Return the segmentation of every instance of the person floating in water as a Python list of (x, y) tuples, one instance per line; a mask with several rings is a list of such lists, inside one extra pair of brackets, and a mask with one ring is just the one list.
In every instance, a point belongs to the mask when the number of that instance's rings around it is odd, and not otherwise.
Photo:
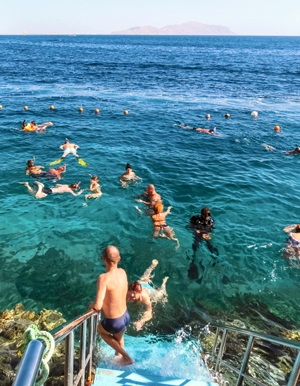
[(101, 185), (100, 187), (99, 181), (97, 176), (93, 176), (90, 181), (90, 186), (89, 188), (92, 193), (88, 194), (85, 195), (85, 201), (86, 203), (88, 199), (96, 199), (100, 198), (102, 194), (101, 189)]
[[(180, 246), (178, 238), (174, 238), (175, 234), (172, 227), (167, 226), (165, 217), (170, 213), (172, 206), (169, 206), (166, 212), (163, 212), (164, 205), (160, 204), (156, 204), (154, 207), (154, 214), (145, 214), (151, 217), (153, 222), (154, 228), (154, 232), (153, 237), (157, 238), (158, 237), (164, 237), (177, 242), (177, 246), (175, 247), (176, 251)], [(140, 213), (144, 213), (139, 209), (136, 205), (136, 208)]]
[[(286, 244), (287, 249), (286, 251), (288, 255), (297, 255), (300, 262), (300, 225), (291, 225), (283, 229), (286, 233), (289, 233), (289, 237)], [(292, 232), (294, 229), (294, 233)]]
[(96, 300), (89, 305), (89, 309), (98, 311), (102, 310), (104, 314), (104, 320), (98, 324), (97, 331), (104, 341), (115, 350), (116, 355), (122, 355), (121, 365), (129, 365), (133, 364), (133, 360), (124, 349), (124, 336), (125, 329), (130, 322), (130, 318), (126, 304), (126, 297), (128, 286), (127, 276), (124, 270), (118, 267), (118, 262), (121, 260), (119, 250), (113, 246), (108, 246), (103, 253), (102, 259), (106, 269), (106, 273), (100, 275), (97, 282), (97, 289)]
[(59, 163), (64, 160), (65, 157), (70, 153), (71, 153), (76, 157), (78, 158), (78, 163), (84, 166), (88, 165), (88, 163), (87, 163), (80, 158), (77, 154), (77, 149), (80, 147), (76, 144), (72, 143), (71, 144), (67, 138), (64, 144), (60, 146), (60, 149), (64, 150), (64, 152), (61, 158), (57, 160), (50, 163), (50, 165), (58, 164)]
[(161, 287), (159, 289), (155, 289), (150, 286), (151, 280), (150, 276), (155, 267), (157, 266), (158, 262), (157, 260), (153, 260), (151, 266), (146, 270), (142, 276), (139, 281), (134, 282), (129, 285), (127, 294), (126, 298), (127, 302), (142, 303), (145, 307), (145, 311), (143, 315), (140, 320), (133, 323), (137, 330), (140, 330), (146, 322), (152, 319), (152, 301), (156, 302), (163, 299), (163, 298), (167, 299), (166, 284), (168, 277), (166, 277), (163, 279)]
[(288, 151), (280, 150), (279, 150), (271, 146), (266, 144), (262, 144), (262, 146), (264, 146), (266, 150), (271, 151), (273, 151), (279, 153), (285, 153), (289, 155), (295, 155), (300, 154), (300, 147), (297, 147), (293, 150)]
[(34, 185), (35, 185), (39, 186), (37, 191), (30, 186), (28, 182), (20, 182), (20, 184), (27, 186), (29, 193), (34, 194), (37, 199), (46, 197), (47, 196), (51, 194), (55, 194), (70, 193), (74, 196), (77, 196), (81, 194), (85, 189), (81, 189), (77, 194), (73, 192), (79, 189), (79, 187), (80, 181), (78, 184), (74, 183), (70, 185), (66, 185), (56, 184), (56, 188), (45, 188), (43, 184), (41, 182), (35, 181), (34, 180)]
[[(149, 209), (153, 209), (155, 205), (162, 202), (161, 196), (155, 191), (155, 189), (154, 185), (150, 184), (151, 185), (148, 185), (145, 192), (141, 194), (136, 196), (137, 201), (140, 202), (145, 203), (148, 207)], [(146, 201), (144, 201), (139, 198), (144, 197)]]
[(26, 171), (26, 175), (29, 175), (34, 178), (42, 178), (57, 179), (61, 179), (61, 173), (65, 172), (66, 170), (66, 165), (63, 166), (65, 167), (58, 167), (58, 169), (57, 170), (53, 169), (49, 169), (47, 172), (41, 169), (45, 167), (41, 166), (35, 166), (33, 160), (28, 160), (27, 163)]
[(181, 125), (179, 126), (185, 129), (191, 129), (195, 131), (202, 132), (212, 135), (215, 135), (216, 133), (216, 127), (213, 129), (208, 129), (196, 128), (188, 126)]
[(128, 162), (126, 166), (126, 171), (119, 179), (119, 180), (122, 184), (123, 188), (127, 188), (128, 187), (130, 182), (136, 182), (136, 180), (141, 179), (140, 177), (136, 176), (136, 175), (132, 170), (132, 168), (130, 164)]
[(36, 124), (34, 121), (31, 121), (31, 123), (27, 124), (25, 120), (24, 120), (22, 124), (22, 130), (25, 131), (36, 131), (36, 132), (45, 130), (47, 126), (52, 125), (54, 124), (52, 122), (48, 122), (43, 124), (37, 125)]
[(29, 175), (33, 177), (34, 178), (39, 178), (44, 177), (48, 174), (43, 170), (40, 169), (45, 169), (45, 167), (43, 166), (38, 165), (34, 165), (34, 160), (28, 160), (27, 163), (26, 171), (26, 175)]

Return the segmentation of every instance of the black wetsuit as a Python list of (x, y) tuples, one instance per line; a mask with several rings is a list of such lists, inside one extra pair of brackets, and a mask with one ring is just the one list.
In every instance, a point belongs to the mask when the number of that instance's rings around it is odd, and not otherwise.
[[(216, 253), (218, 256), (218, 250), (211, 244), (210, 240), (204, 239), (203, 234), (210, 234), (215, 227), (213, 218), (207, 221), (204, 219), (199, 215), (197, 216), (193, 216), (190, 220), (190, 222), (189, 227), (193, 229), (194, 231), (194, 242), (192, 246), (194, 252), (194, 256), (199, 246), (199, 245), (203, 240), (205, 241), (208, 248), (211, 253)], [(198, 232), (196, 231), (200, 231), (200, 233)]]

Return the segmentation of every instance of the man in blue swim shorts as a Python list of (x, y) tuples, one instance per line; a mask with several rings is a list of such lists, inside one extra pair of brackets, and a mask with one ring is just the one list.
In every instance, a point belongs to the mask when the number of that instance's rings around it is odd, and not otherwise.
[(119, 250), (113, 246), (108, 246), (103, 253), (102, 259), (106, 269), (106, 273), (100, 275), (97, 282), (97, 287), (96, 300), (90, 304), (89, 308), (98, 311), (102, 310), (104, 314), (104, 320), (99, 323), (97, 330), (102, 339), (116, 351), (116, 355), (121, 355), (122, 357), (119, 363), (124, 366), (133, 364), (133, 360), (124, 350), (124, 340), (123, 336), (126, 326), (130, 323), (130, 318), (126, 304), (126, 297), (128, 286), (127, 276), (124, 270), (118, 267), (118, 263), (120, 260)]

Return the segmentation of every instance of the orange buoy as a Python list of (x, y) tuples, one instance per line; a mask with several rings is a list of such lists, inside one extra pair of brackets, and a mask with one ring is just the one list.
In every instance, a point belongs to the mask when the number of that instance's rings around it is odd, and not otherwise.
[(128, 110), (126, 110), (125, 109), (124, 114), (128, 114)]
[(275, 126), (274, 129), (276, 131), (280, 131), (280, 126)]
[(210, 114), (207, 114), (206, 117), (208, 119), (210, 119)]
[(52, 104), (50, 107), (51, 110), (54, 110), (54, 106)]
[(225, 118), (229, 118), (230, 116), (230, 114), (225, 114)]
[(0, 109), (2, 109), (2, 105), (0, 105)]
[(79, 110), (79, 112), (83, 112), (83, 108), (80, 107)]
[(99, 113), (99, 109), (95, 109), (95, 113), (98, 114)]
[(25, 105), (24, 110), (28, 110), (28, 107), (26, 106)]

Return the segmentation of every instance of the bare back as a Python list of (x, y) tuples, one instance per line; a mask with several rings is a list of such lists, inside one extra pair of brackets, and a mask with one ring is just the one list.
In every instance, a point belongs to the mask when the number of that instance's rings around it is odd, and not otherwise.
[(126, 297), (128, 286), (127, 276), (124, 270), (120, 268), (118, 268), (101, 275), (100, 274), (101, 282), (101, 286), (103, 277), (103, 283), (106, 287), (105, 295), (103, 300), (103, 304), (102, 308), (106, 318), (117, 318), (121, 316), (125, 313), (126, 309)]

